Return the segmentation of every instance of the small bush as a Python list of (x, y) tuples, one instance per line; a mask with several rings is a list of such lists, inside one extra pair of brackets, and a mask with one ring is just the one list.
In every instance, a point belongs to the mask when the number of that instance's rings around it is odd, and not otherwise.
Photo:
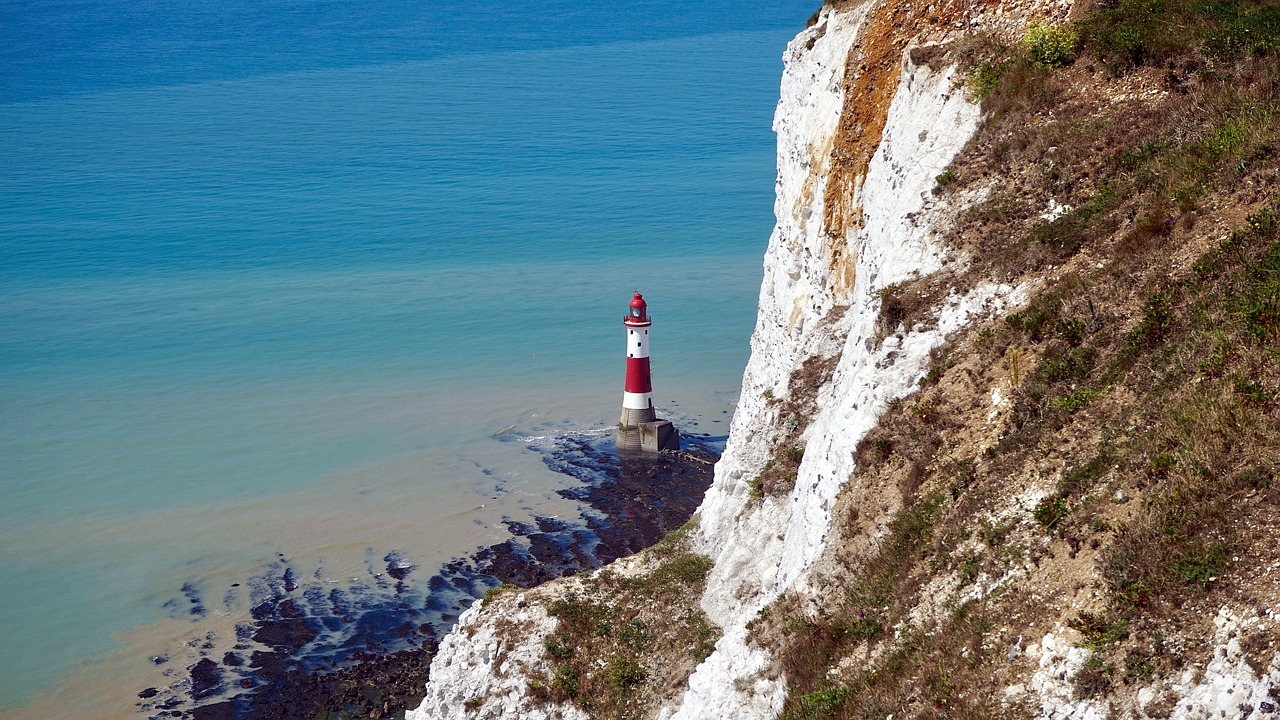
[(860, 610), (855, 618), (850, 624), (847, 631), (852, 638), (858, 641), (865, 641), (874, 639), (882, 632), (883, 628), (880, 622), (870, 613), (864, 610)]
[(1000, 78), (1003, 63), (987, 61), (976, 65), (971, 71), (966, 85), (971, 101), (980, 102), (987, 98), (998, 85)]
[(1165, 292), (1155, 292), (1148, 300), (1144, 308), (1144, 315), (1142, 319), (1130, 334), (1129, 339), (1130, 344), (1140, 350), (1150, 349), (1162, 343), (1172, 329), (1175, 316), (1171, 306), (1171, 300), (1169, 294)]
[(646, 629), (644, 623), (637, 619), (625, 624), (618, 633), (619, 640), (628, 648), (638, 653), (642, 653), (648, 651), (652, 645), (653, 637)]
[(1033, 510), (1033, 516), (1035, 520), (1047, 529), (1051, 529), (1061, 521), (1069, 509), (1067, 500), (1062, 497), (1053, 497), (1040, 501)]
[(1022, 46), (1033, 63), (1047, 67), (1062, 67), (1071, 63), (1074, 59), (1080, 39), (1074, 29), (1064, 26), (1054, 27), (1041, 22), (1032, 23), (1022, 41)]
[(1088, 659), (1074, 678), (1075, 697), (1082, 699), (1100, 696), (1111, 688), (1113, 669), (1096, 654)]
[(610, 660), (604, 670), (604, 675), (610, 685), (623, 689), (630, 689), (645, 681), (648, 675), (646, 671), (634, 657), (620, 656)]
[(850, 694), (850, 689), (841, 687), (839, 688), (831, 688), (807, 694), (799, 698), (799, 717), (804, 718), (821, 718), (830, 717), (838, 711)]
[(958, 178), (958, 174), (952, 169), (949, 168), (935, 177), (936, 185), (932, 192), (936, 195), (941, 194), (947, 188), (957, 182)]
[(1040, 370), (1045, 380), (1051, 383), (1066, 382), (1078, 382), (1085, 379), (1094, 366), (1096, 353), (1092, 349), (1086, 348), (1075, 348), (1061, 353), (1047, 354), (1042, 363)]
[(1175, 564), (1174, 571), (1184, 585), (1195, 585), (1205, 588), (1224, 571), (1228, 560), (1226, 548), (1220, 545), (1210, 547), (1181, 559)]
[(559, 633), (544, 639), (544, 648), (548, 656), (557, 659), (567, 659), (573, 655), (573, 647), (569, 644), (570, 639), (567, 633)]
[(693, 585), (703, 582), (713, 565), (711, 559), (704, 555), (693, 553), (689, 553), (677, 557), (663, 564), (652, 573), (652, 579), (654, 583), (662, 584), (673, 581), (687, 585)]
[(579, 673), (578, 668), (569, 662), (555, 666), (551, 687), (553, 696), (562, 700), (576, 698), (580, 691)]
[(1151, 658), (1132, 651), (1126, 656), (1124, 667), (1124, 676), (1127, 681), (1149, 683), (1155, 677), (1155, 666)]
[[(1234, 310), (1254, 339), (1264, 342), (1280, 337), (1280, 242), (1275, 242), (1257, 262), (1251, 263), (1243, 273), (1240, 290), (1233, 299)], [(1275, 218), (1260, 218), (1259, 222), (1275, 222)]]
[(1101, 391), (1083, 389), (1076, 392), (1057, 399), (1053, 401), (1053, 406), (1068, 413), (1074, 413), (1085, 407), (1091, 403), (1093, 399), (1100, 395)]
[(518, 589), (518, 586), (513, 584), (505, 583), (485, 590), (484, 599), (486, 603), (490, 602), (499, 595), (509, 590)]
[(1129, 636), (1128, 621), (1119, 617), (1110, 617), (1086, 612), (1082, 612), (1076, 619), (1068, 623), (1070, 627), (1078, 631), (1084, 637), (1080, 645), (1096, 653), (1105, 649)]
[(1026, 334), (1031, 341), (1040, 342), (1046, 338), (1058, 316), (1058, 311), (1056, 298), (1042, 297), (1023, 310), (1007, 316), (1006, 322), (1009, 326)]

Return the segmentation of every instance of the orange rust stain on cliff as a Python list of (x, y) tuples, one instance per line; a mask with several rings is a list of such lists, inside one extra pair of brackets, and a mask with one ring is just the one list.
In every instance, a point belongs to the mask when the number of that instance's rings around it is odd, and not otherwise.
[(967, 18), (975, 9), (998, 6), (1000, 0), (916, 0), (912, 2), (880, 0), (870, 10), (858, 40), (847, 59), (844, 78), (845, 98), (830, 159), (830, 170), (825, 191), (823, 226), (827, 235), (830, 252), (829, 265), (833, 276), (846, 290), (853, 289), (855, 256), (846, 245), (848, 232), (862, 225), (862, 213), (858, 198), (869, 164), (881, 141), (889, 107), (898, 88), (903, 54), (909, 46), (926, 43), (948, 34), (959, 20), (967, 27)]

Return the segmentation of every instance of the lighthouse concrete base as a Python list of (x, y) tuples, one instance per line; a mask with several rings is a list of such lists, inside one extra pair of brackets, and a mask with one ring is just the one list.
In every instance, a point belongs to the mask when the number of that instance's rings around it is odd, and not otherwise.
[(628, 425), (620, 424), (617, 431), (616, 446), (621, 451), (659, 452), (663, 450), (678, 450), (680, 446), (678, 431), (670, 420), (655, 420)]

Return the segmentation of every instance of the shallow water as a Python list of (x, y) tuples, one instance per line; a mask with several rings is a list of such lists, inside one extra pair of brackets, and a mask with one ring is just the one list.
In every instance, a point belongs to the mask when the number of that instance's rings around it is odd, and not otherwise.
[[(192, 636), (229, 632), (236, 618), (210, 613), (194, 620), (183, 607), (185, 584), (214, 599), (286, 559), (313, 583), (369, 577), (393, 550), (424, 569), (507, 536), (502, 520), (575, 511), (553, 492), (572, 480), (547, 470), (539, 454), (507, 438), (606, 428), (617, 419), (623, 365), (621, 315), (633, 290), (644, 291), (656, 320), (652, 347), (656, 404), (693, 431), (726, 433), (754, 314), (759, 262), (772, 220), (773, 137), (769, 130), (783, 47), (807, 11), (778, 4), (726, 22), (722, 7), (626, 7), (633, 31), (610, 32), (605, 18), (484, 14), (477, 4), (443, 4), (428, 18), (385, 17), (317, 3), (298, 21), (299, 5), (224, 6), (217, 10), (162, 3), (64, 5), (32, 1), (11, 6), (0, 108), (0, 441), (0, 545), (1, 709), (5, 717), (51, 717), (80, 708), (96, 717), (126, 716), (159, 670), (148, 657), (181, 654)], [(467, 42), (455, 30), (479, 18), (520, 32), (486, 26)], [(34, 31), (44, 22), (57, 27), (50, 41)]]

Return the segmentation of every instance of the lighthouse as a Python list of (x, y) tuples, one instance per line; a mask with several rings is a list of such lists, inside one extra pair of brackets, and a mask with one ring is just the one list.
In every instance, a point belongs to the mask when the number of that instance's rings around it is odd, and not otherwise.
[(622, 409), (616, 442), (619, 450), (637, 450), (653, 452), (669, 449), (679, 449), (679, 433), (671, 422), (657, 418), (651, 398), (652, 388), (649, 355), (649, 332), (653, 323), (647, 313), (647, 305), (641, 293), (636, 292), (623, 319), (626, 336), (627, 360)]

